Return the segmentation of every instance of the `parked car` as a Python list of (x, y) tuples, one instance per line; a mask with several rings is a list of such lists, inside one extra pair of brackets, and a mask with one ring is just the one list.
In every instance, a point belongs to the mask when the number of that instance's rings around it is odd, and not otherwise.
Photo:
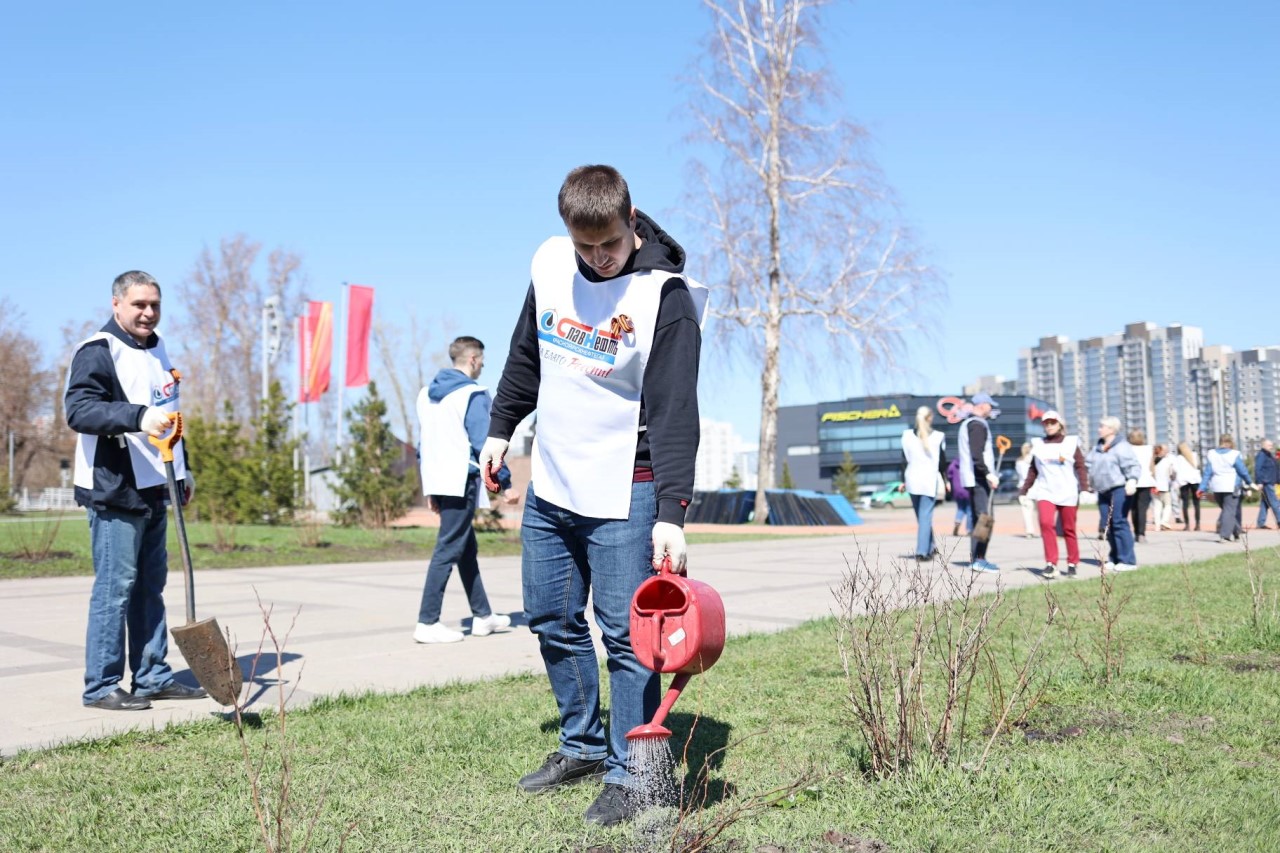
[(901, 481), (892, 481), (878, 488), (870, 497), (869, 503), (871, 507), (876, 508), (888, 506), (895, 507), (911, 507), (911, 501), (910, 495), (906, 490), (905, 483)]

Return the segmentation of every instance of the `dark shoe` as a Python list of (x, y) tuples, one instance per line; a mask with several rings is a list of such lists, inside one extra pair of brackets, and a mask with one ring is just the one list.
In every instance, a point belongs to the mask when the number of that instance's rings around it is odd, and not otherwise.
[(1042, 572), (1042, 577), (1049, 579), (1053, 579), (1056, 573), (1056, 568), (1055, 564), (1047, 563)]
[(560, 786), (602, 779), (604, 775), (604, 759), (592, 760), (576, 759), (558, 752), (551, 753), (542, 766), (519, 780), (519, 786), (528, 793), (540, 793)]
[(1066, 568), (1065, 574), (1068, 575), (1073, 576), (1077, 574), (1077, 564), (1069, 563)]
[(953, 528), (953, 534), (951, 535), (958, 537), (961, 533), (961, 523), (956, 523)]
[(109, 710), (130, 711), (143, 710), (151, 708), (151, 703), (147, 698), (138, 697), (126, 692), (122, 688), (117, 688), (111, 693), (95, 701), (86, 704), (87, 707)]
[(188, 686), (172, 680), (168, 685), (156, 692), (146, 695), (145, 699), (156, 700), (179, 700), (198, 699), (207, 697), (207, 692), (204, 688)]
[(638, 800), (626, 786), (613, 783), (606, 783), (601, 793), (585, 813), (585, 821), (603, 826), (611, 826), (631, 820), (640, 810)]

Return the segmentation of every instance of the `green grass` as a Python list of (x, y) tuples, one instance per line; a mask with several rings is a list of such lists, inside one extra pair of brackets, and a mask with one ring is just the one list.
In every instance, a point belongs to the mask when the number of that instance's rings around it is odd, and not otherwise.
[[(1232, 555), (1187, 567), (1205, 638), (1199, 640), (1181, 568), (1153, 567), (1116, 579), (1117, 593), (1131, 595), (1118, 625), (1126, 645), (1123, 671), (1108, 688), (1087, 677), (1075, 654), (1092, 655), (1086, 643), (1098, 582), (1054, 583), (1065, 617), (1051, 630), (1038, 674), (1048, 681), (1024, 728), (999, 738), (982, 771), (973, 772), (992, 720), (985, 677), (974, 690), (967, 738), (953, 767), (924, 763), (896, 779), (877, 781), (862, 775), (863, 746), (847, 712), (843, 674), (830, 619), (783, 633), (732, 639), (717, 666), (691, 683), (669, 720), (677, 753), (690, 744), (679, 771), (688, 777), (707, 766), (713, 803), (690, 818), (708, 822), (742, 799), (814, 774), (813, 789), (788, 807), (769, 807), (741, 818), (727, 833), (745, 851), (770, 842), (790, 850), (822, 850), (824, 832), (884, 841), (891, 850), (1036, 851), (1280, 850), (1280, 631), (1268, 613), (1266, 631), (1253, 629), (1244, 556)], [(305, 811), (321, 805), (313, 850), (334, 850), (347, 823), (355, 823), (345, 847), (350, 851), (635, 849), (632, 828), (587, 829), (581, 817), (596, 791), (585, 785), (536, 797), (520, 794), (513, 783), (556, 747), (554, 709), (545, 678), (528, 676), (385, 696), (338, 697), (287, 715), (294, 760), (293, 794)], [(260, 850), (234, 728), (217, 720), (20, 755), (0, 766), (0, 850)], [(995, 645), (1003, 660), (1039, 633), (1045, 609), (1042, 589), (1031, 588), (1009, 594), (1011, 615)], [(276, 721), (270, 714), (249, 735), (255, 755), (268, 742)], [(1253, 555), (1275, 589), (1280, 580), (1276, 551)], [(1073, 622), (1077, 645), (1063, 627)]]
[[(197, 569), (241, 568), (267, 566), (421, 559), (428, 557), (437, 537), (435, 528), (406, 527), (380, 531), (332, 526), (300, 526), (237, 525), (231, 531), (230, 548), (222, 551), (214, 547), (219, 531), (211, 523), (191, 521), (187, 527), (193, 562)], [(93, 575), (88, 528), (82, 513), (0, 519), (0, 579)], [(513, 555), (521, 553), (518, 531), (477, 533), (481, 557)], [(778, 538), (775, 534), (732, 533), (690, 534), (690, 543), (726, 542), (745, 539)], [(171, 560), (177, 561), (176, 524), (169, 523), (168, 538)], [(32, 559), (30, 553), (46, 556)]]

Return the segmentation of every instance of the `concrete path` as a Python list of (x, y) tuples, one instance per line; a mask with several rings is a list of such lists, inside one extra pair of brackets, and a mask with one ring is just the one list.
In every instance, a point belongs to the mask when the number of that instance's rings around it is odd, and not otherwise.
[[(214, 616), (231, 632), (247, 675), (264, 628), (258, 600), (272, 609), (271, 623), (281, 639), (289, 632), (282, 666), (264, 662), (249, 688), (252, 708), (274, 708), (281, 683), (291, 693), (294, 706), (321, 695), (408, 691), (414, 687), (543, 670), (535, 639), (520, 623), (519, 557), (483, 559), (482, 574), (495, 612), (512, 612), (518, 624), (513, 630), (454, 644), (426, 646), (413, 643), (412, 635), (428, 554), (415, 561), (204, 571), (196, 571), (197, 616)], [(0, 581), (0, 756), (135, 729), (161, 728), (171, 722), (208, 718), (223, 711), (214, 701), (161, 702), (144, 712), (112, 712), (86, 708), (80, 703), (87, 608), (91, 577)], [(716, 588), (724, 599), (730, 635), (776, 631), (832, 614), (832, 589), (859, 548), (883, 570), (914, 550), (914, 523), (909, 509), (868, 512), (866, 524), (832, 535), (697, 545), (690, 547), (690, 574)], [(981, 576), (979, 584), (991, 588), (1041, 584), (1042, 542), (1018, 536), (1017, 509), (1004, 509), (988, 556), (1004, 569), (998, 576)], [(1210, 525), (1217, 514), (1206, 512), (1204, 532), (1161, 532), (1137, 548), (1143, 565), (1203, 559), (1242, 548), (1218, 543)], [(469, 631), (470, 615), (456, 577), (446, 591), (444, 621)], [(180, 573), (174, 571), (166, 595), (171, 621), (183, 619), (183, 589)], [(967, 541), (946, 536), (940, 539), (953, 558), (949, 571), (967, 572)], [(1082, 580), (1098, 577), (1096, 538), (1082, 539)], [(1248, 533), (1253, 549), (1280, 545), (1280, 531), (1262, 530)], [(170, 643), (170, 661), (182, 681), (194, 683), (175, 645)], [(1082, 531), (1096, 530), (1096, 514), (1082, 516)]]

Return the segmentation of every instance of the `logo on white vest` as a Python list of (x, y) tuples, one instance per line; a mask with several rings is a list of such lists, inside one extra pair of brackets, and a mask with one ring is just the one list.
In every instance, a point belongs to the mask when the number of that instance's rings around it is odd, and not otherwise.
[(568, 317), (560, 318), (554, 310), (548, 309), (541, 314), (538, 323), (538, 337), (541, 342), (550, 346), (541, 348), (545, 358), (550, 353), (560, 349), (562, 355), (572, 356), (572, 361), (565, 359), (551, 359), (559, 363), (576, 365), (579, 359), (588, 359), (610, 366), (606, 368), (596, 365), (582, 365), (579, 369), (595, 375), (609, 375), (598, 371), (612, 368), (615, 364), (620, 338), (603, 329), (598, 329)]
[(176, 379), (160, 386), (153, 386), (151, 394), (152, 406), (160, 406), (177, 400), (178, 382)]

